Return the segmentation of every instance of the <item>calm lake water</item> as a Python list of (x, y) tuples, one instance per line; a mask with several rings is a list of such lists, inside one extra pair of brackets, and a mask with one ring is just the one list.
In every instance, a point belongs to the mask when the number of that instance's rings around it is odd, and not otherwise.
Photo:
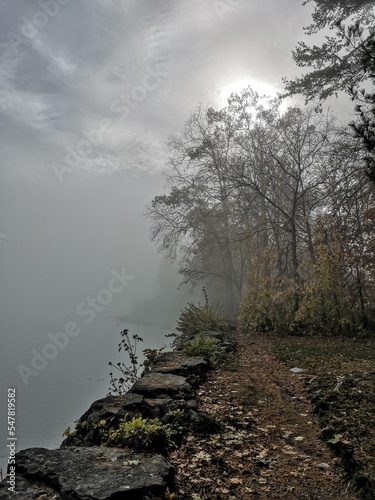
[(109, 386), (109, 361), (116, 362), (124, 359), (117, 351), (121, 330), (128, 328), (130, 335), (136, 334), (143, 338), (144, 342), (138, 344), (139, 354), (146, 348), (160, 347), (169, 342), (164, 335), (173, 331), (154, 327), (125, 324), (111, 317), (94, 321), (75, 338), (71, 338), (67, 347), (59, 352), (38, 375), (29, 377), (27, 387), (23, 382), (17, 369), (19, 363), (31, 366), (31, 348), (41, 351), (44, 344), (39, 342), (28, 344), (13, 350), (11, 340), (6, 338), (6, 356), (2, 356), (0, 387), (1, 408), (0, 421), (0, 466), (5, 476), (8, 453), (7, 448), (7, 388), (16, 386), (17, 394), (16, 423), (17, 451), (31, 447), (58, 448), (63, 440), (62, 433), (68, 426), (73, 427), (75, 422), (88, 408), (94, 400), (106, 396)]

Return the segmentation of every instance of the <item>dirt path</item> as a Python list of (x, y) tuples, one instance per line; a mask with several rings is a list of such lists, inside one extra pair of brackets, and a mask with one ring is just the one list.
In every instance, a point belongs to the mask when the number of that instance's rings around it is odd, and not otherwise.
[[(218, 370), (211, 373), (199, 392), (200, 400), (200, 411), (210, 414), (202, 424), (202, 433), (187, 437), (187, 443), (171, 455), (171, 462), (177, 468), (178, 499), (220, 499), (233, 500), (256, 499), (351, 499), (358, 498), (346, 492), (346, 484), (341, 478), (342, 470), (338, 461), (319, 439), (320, 430), (298, 374), (294, 374), (275, 359), (268, 340), (261, 337), (253, 338), (238, 335), (237, 371)], [(216, 426), (216, 433), (207, 434), (210, 429), (214, 431)]]

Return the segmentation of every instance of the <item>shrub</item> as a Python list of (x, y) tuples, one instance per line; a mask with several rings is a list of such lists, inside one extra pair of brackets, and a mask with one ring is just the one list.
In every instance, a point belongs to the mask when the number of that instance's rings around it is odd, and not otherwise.
[(317, 254), (317, 262), (312, 271), (311, 276), (304, 288), (301, 295), (300, 307), (296, 313), (296, 320), (304, 325), (309, 333), (319, 332), (328, 335), (333, 335), (345, 333), (353, 328), (350, 317), (351, 307), (349, 293), (345, 285), (344, 270), (344, 266), (339, 252), (333, 252), (328, 249), (326, 245), (319, 245), (316, 250)]
[(205, 299), (205, 303), (202, 305), (199, 301), (197, 305), (190, 303), (183, 309), (178, 320), (177, 330), (181, 332), (185, 337), (190, 337), (205, 331), (226, 331), (229, 329), (229, 325), (224, 317), (222, 309), (219, 305), (215, 305), (209, 304), (207, 294), (205, 289), (203, 289)]
[(214, 365), (222, 362), (225, 360), (226, 354), (225, 350), (220, 344), (220, 340), (200, 334), (190, 340), (188, 340), (184, 343), (184, 347), (182, 351), (185, 355), (193, 357), (204, 357), (208, 359), (210, 363)]
[(239, 319), (240, 327), (246, 331), (255, 332), (275, 332), (281, 334), (308, 334), (335, 335), (349, 333), (359, 330), (354, 321), (354, 309), (346, 283), (346, 269), (339, 248), (330, 248), (326, 245), (316, 245), (316, 262), (305, 264), (300, 270), (302, 275), (298, 284), (293, 280), (281, 277), (264, 276), (260, 277), (249, 276), (249, 287), (245, 297), (240, 306)]
[(273, 278), (262, 279), (253, 280), (240, 306), (239, 317), (239, 325), (243, 330), (253, 332), (267, 332), (292, 333), (296, 330), (295, 316), (296, 306), (298, 299), (298, 291), (295, 283), (291, 280), (280, 278)]

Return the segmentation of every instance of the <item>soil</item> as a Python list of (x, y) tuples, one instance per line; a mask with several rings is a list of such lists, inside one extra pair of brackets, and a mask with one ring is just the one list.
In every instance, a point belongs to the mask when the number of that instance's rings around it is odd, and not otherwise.
[(217, 499), (234, 500), (259, 499), (356, 499), (361, 498), (352, 491), (340, 458), (333, 453), (321, 439), (321, 429), (307, 391), (304, 376), (290, 371), (290, 367), (281, 364), (273, 353), (273, 340), (260, 336), (253, 337), (237, 334), (238, 348), (235, 357), (235, 369), (221, 368), (213, 371), (199, 391), (200, 411), (206, 414), (196, 432), (187, 436), (184, 444), (168, 458), (177, 471), (177, 492), (172, 498), (182, 500), (213, 500)]

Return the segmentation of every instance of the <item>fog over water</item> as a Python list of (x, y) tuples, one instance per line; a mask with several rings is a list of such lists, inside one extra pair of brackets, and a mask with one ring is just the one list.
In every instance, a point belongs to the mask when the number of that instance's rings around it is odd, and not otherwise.
[[(58, 434), (108, 388), (108, 362), (116, 351), (121, 321), (136, 323), (148, 346), (162, 342), (164, 333), (173, 328), (180, 306), (192, 298), (187, 291), (176, 292), (179, 280), (174, 268), (166, 265), (150, 241), (148, 224), (143, 215), (146, 203), (164, 190), (162, 173), (167, 157), (166, 141), (170, 134), (179, 132), (191, 111), (201, 102), (221, 108), (232, 90), (238, 91), (249, 84), (262, 93), (274, 93), (283, 89), (282, 77), (299, 74), (290, 54), (309, 20), (310, 6), (303, 7), (294, 0), (205, 1), (139, 0), (0, 0), (0, 322), (1, 339), (0, 392), (1, 464), (6, 456), (6, 388), (16, 386), (20, 447), (58, 445), (61, 439)], [(52, 359), (39, 371), (32, 367), (32, 359), (59, 333), (69, 331), (67, 347), (47, 350)], [(146, 301), (149, 309), (142, 314), (142, 302)]]

